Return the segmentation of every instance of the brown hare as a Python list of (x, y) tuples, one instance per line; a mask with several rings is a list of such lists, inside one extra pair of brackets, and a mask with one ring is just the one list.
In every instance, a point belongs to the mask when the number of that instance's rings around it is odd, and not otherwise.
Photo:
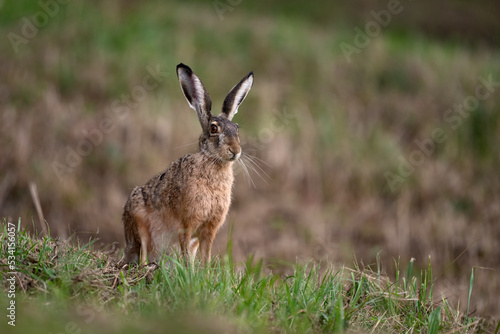
[(230, 90), (222, 105), (222, 113), (218, 116), (212, 115), (211, 110), (212, 102), (203, 84), (196, 74), (187, 66), (181, 63), (177, 67), (177, 74), (181, 88), (191, 108), (196, 111), (202, 130), (199, 140), (199, 151), (194, 154), (188, 154), (173, 163), (163, 172), (156, 175), (143, 186), (134, 188), (125, 204), (122, 219), (124, 226), (126, 245), (124, 257), (120, 264), (135, 262), (147, 263), (148, 259), (153, 260), (172, 243), (178, 240), (183, 258), (194, 260), (199, 245), (202, 259), (205, 264), (210, 260), (212, 243), (217, 232), (224, 222), (230, 206), (232, 187), (234, 179), (232, 165), (240, 158), (242, 151), (238, 134), (238, 125), (231, 121), (254, 83), (252, 71)]

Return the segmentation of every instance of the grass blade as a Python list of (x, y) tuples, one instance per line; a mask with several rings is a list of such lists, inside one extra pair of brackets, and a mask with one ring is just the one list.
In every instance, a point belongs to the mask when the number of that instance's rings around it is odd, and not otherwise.
[(470, 303), (472, 292), (474, 281), (474, 266), (471, 271), (470, 282), (469, 286), (468, 299), (466, 315), (467, 319), (469, 317)]
[(437, 334), (438, 332), (441, 319), (441, 307), (437, 307), (436, 309), (429, 314), (428, 321), (428, 328), (429, 326), (428, 333), (431, 334)]

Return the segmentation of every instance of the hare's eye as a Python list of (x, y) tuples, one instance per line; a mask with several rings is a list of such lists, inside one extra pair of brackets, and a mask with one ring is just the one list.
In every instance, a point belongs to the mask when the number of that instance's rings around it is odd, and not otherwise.
[(212, 123), (210, 130), (212, 134), (217, 133), (218, 129), (217, 125), (213, 124)]

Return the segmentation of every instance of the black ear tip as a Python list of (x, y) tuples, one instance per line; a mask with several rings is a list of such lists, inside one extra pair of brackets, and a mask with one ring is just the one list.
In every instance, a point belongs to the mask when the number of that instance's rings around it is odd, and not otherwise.
[(248, 75), (247, 77), (253, 77), (254, 75), (253, 71), (251, 71)]
[(186, 71), (190, 74), (194, 73), (193, 72), (190, 67), (182, 63), (179, 63), (176, 68), (178, 74), (179, 72), (179, 70), (182, 69)]

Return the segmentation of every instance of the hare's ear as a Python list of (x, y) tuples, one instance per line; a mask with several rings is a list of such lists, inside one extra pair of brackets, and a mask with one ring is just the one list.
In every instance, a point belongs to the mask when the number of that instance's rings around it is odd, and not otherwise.
[(239, 106), (243, 101), (247, 95), (251, 88), (253, 83), (253, 72), (251, 72), (246, 76), (236, 85), (232, 88), (225, 99), (223, 104), (221, 116), (225, 116), (228, 120), (232, 120), (232, 119), (237, 112)]
[(201, 125), (204, 131), (208, 129), (208, 124), (211, 117), (211, 105), (212, 103), (209, 95), (203, 84), (197, 75), (186, 65), (180, 63), (176, 69), (181, 88), (191, 108), (196, 111)]

